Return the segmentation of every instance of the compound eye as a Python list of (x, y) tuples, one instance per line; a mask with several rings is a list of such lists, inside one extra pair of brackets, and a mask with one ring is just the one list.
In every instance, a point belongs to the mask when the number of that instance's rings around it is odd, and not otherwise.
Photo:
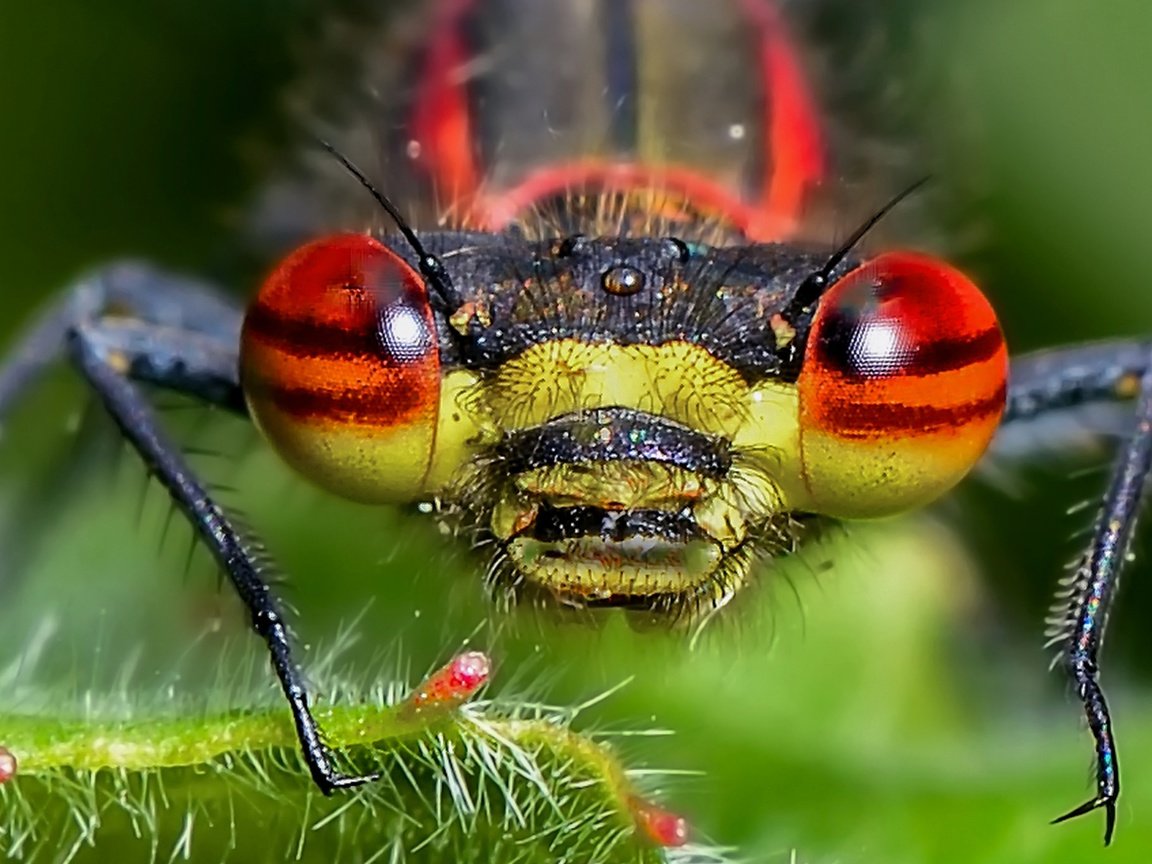
[(252, 417), (284, 459), (311, 480), (343, 496), (364, 501), (407, 501), (423, 492), (432, 454), (439, 411), (440, 367), (437, 332), (424, 281), (412, 267), (387, 247), (367, 235), (349, 234), (320, 239), (295, 250), (270, 273), (246, 314), (241, 341), (241, 379)]
[(937, 260), (913, 252), (880, 255), (839, 279), (823, 296), (812, 321), (799, 380), (801, 457), (812, 510), (834, 516), (861, 518), (887, 515), (925, 504), (955, 485), (983, 454), (998, 424), (1006, 399), (1007, 351), (994, 311), (979, 289), (959, 271)]

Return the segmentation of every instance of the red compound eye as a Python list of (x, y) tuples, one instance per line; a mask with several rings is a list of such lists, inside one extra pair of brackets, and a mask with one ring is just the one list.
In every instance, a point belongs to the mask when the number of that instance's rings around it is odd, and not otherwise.
[(375, 239), (364, 235), (339, 235), (308, 243), (284, 259), (268, 277), (246, 314), (241, 345), (241, 376), (249, 406), (255, 420), (285, 460), (317, 483), (351, 498), (370, 501), (403, 500), (421, 493), (430, 462), (439, 412), (440, 368), (437, 333), (424, 281), (404, 260)]
[(977, 287), (959, 271), (935, 259), (910, 252), (881, 255), (844, 276), (825, 293), (814, 317), (799, 381), (801, 442), (804, 477), (815, 511), (846, 517), (882, 516), (929, 502), (957, 483), (982, 455), (996, 429), (1005, 404), (1007, 351), (994, 311)]

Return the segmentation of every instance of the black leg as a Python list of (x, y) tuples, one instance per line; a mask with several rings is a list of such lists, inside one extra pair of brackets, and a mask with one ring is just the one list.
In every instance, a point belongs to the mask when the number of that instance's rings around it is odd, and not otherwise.
[(0, 428), (17, 400), (61, 356), (68, 332), (79, 323), (102, 319), (131, 320), (199, 335), (225, 346), (238, 346), (243, 310), (238, 303), (202, 283), (162, 272), (137, 264), (121, 264), (102, 270), (83, 280), (41, 312), (37, 319), (25, 329), (0, 363)]
[(198, 332), (157, 325), (134, 319), (103, 318), (92, 323), (73, 326), (71, 333), (82, 327), (86, 344), (93, 354), (128, 378), (157, 385), (165, 389), (182, 393), (244, 416), (247, 412), (238, 376), (238, 342), (226, 343)]
[(1096, 796), (1053, 821), (1059, 822), (1102, 808), (1106, 812), (1105, 845), (1113, 838), (1120, 785), (1118, 759), (1110, 714), (1099, 680), (1099, 653), (1121, 572), (1128, 557), (1146, 482), (1152, 467), (1152, 344), (1132, 341), (1084, 346), (1027, 356), (1014, 362), (1006, 419), (1008, 423), (1089, 402), (1137, 396), (1136, 425), (1119, 454), (1092, 531), (1092, 539), (1073, 572), (1054, 623), (1052, 644), (1061, 645), (1059, 660), (1074, 685), (1096, 745)]
[(345, 776), (336, 771), (309, 706), (309, 697), (293, 658), (291, 638), (280, 607), (246, 540), (190, 469), (178, 447), (165, 436), (149, 403), (132, 378), (154, 383), (236, 411), (245, 411), (236, 371), (240, 313), (237, 306), (199, 285), (140, 268), (116, 268), (83, 283), (40, 317), (0, 366), (0, 425), (17, 397), (64, 352), (71, 359), (126, 438), (192, 524), (199, 539), (206, 544), (251, 615), (252, 627), (266, 643), (274, 670), (289, 703), (303, 754), (315, 782), (324, 794), (377, 779), (377, 775)]
[(1152, 361), (1152, 340), (1122, 340), (1087, 344), (1036, 352), (1012, 358), (1007, 404), (1003, 423), (1008, 424), (1037, 417), (1043, 414), (1088, 403), (1135, 397), (1138, 391), (1140, 380)]
[[(237, 373), (236, 353), (242, 317), (241, 304), (199, 281), (164, 273), (143, 265), (126, 263), (107, 267), (80, 280), (68, 291), (58, 296), (0, 353), (0, 441), (7, 418), (21, 397), (51, 367), (62, 359), (68, 332), (80, 324), (100, 323), (100, 328), (89, 331), (100, 343), (103, 358), (125, 373), (235, 411), (244, 411)], [(44, 538), (48, 519), (31, 518), (14, 534), (5, 529), (1, 538), (4, 571), (0, 572), (0, 599), (16, 585), (37, 544)], [(38, 493), (33, 508), (46, 516), (64, 502), (58, 483)]]

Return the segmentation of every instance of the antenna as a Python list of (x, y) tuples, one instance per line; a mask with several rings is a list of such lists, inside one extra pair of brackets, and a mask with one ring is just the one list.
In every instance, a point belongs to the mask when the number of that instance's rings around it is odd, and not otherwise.
[(352, 161), (326, 140), (317, 137), (317, 142), (360, 182), (396, 224), (400, 232), (418, 256), (418, 268), (428, 284), (449, 309), (456, 309), (463, 303), (462, 299), (452, 284), (451, 279), (439, 258), (428, 253), (414, 231), (400, 213), (396, 207), (367, 177)]
[(873, 227), (901, 202), (927, 183), (932, 177), (924, 176), (897, 194), (852, 232), (845, 242), (832, 253), (820, 269), (807, 277), (797, 290), (791, 301), (781, 314), (783, 318), (793, 324), (815, 304), (829, 287), (829, 279), (832, 272)]

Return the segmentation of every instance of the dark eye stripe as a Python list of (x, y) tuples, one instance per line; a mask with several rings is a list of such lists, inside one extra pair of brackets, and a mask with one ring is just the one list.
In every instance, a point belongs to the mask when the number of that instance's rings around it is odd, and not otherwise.
[(396, 428), (416, 417), (435, 413), (435, 406), (428, 401), (428, 389), (421, 380), (410, 380), (400, 377), (384, 385), (369, 389), (359, 385), (346, 387), (302, 387), (270, 384), (258, 385), (259, 393), (282, 412), (299, 420), (321, 421), (386, 428)]
[[(264, 345), (297, 359), (323, 359), (357, 361), (378, 361), (386, 354), (381, 337), (380, 321), (374, 312), (367, 311), (362, 320), (349, 324), (332, 325), (301, 317), (286, 315), (257, 301), (249, 310), (246, 324), (247, 334), (257, 339)], [(388, 357), (393, 362), (416, 362), (434, 351), (436, 346), (426, 323), (417, 315), (406, 316), (408, 320), (421, 323), (423, 334), (416, 341), (424, 347), (423, 351), (411, 350), (412, 345), (398, 356)]]
[(820, 363), (829, 371), (854, 380), (900, 376), (921, 377), (958, 370), (989, 360), (1000, 351), (1005, 341), (998, 326), (992, 326), (980, 332), (909, 345), (906, 351), (894, 350), (889, 346), (878, 352), (878, 359), (870, 358), (866, 343), (872, 327), (882, 326), (882, 322), (875, 325), (857, 323), (853, 315), (835, 314), (829, 317), (815, 351)]
[(903, 370), (901, 374), (923, 376), (943, 373), (956, 370), (989, 360), (1001, 350), (1004, 344), (1003, 335), (998, 326), (993, 326), (981, 332), (953, 339), (943, 339), (930, 342), (919, 347)]
[(993, 394), (983, 398), (945, 405), (929, 405), (889, 403), (858, 404), (848, 400), (833, 400), (823, 408), (828, 413), (835, 413), (839, 422), (836, 433), (839, 438), (893, 438), (895, 434), (902, 432), (926, 434), (951, 428), (963, 428), (968, 424), (997, 414), (1003, 410), (1006, 398), (1006, 384), (1002, 384)]

